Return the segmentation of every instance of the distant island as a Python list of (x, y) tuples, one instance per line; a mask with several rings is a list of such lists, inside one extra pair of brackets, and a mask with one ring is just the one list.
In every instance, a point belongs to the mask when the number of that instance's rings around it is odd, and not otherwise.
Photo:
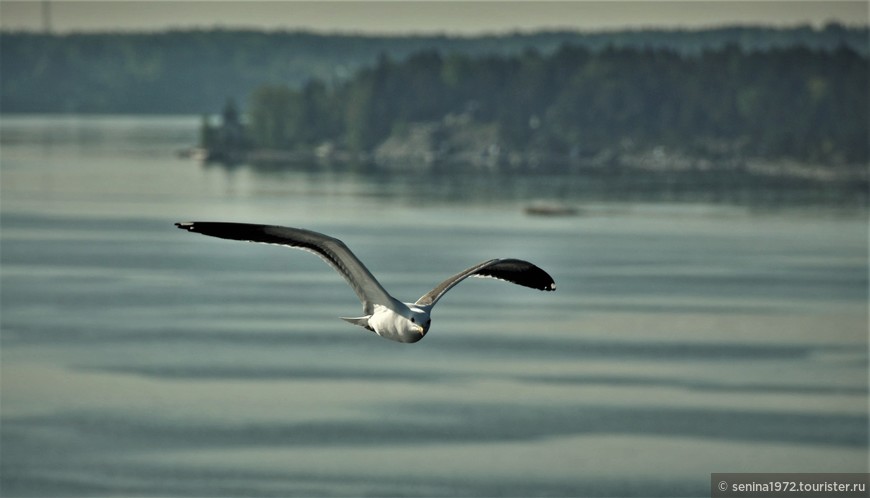
[(311, 33), (222, 30), (79, 34), (0, 33), (0, 110), (5, 113), (203, 114), (198, 156), (227, 163), (344, 165), (431, 171), (568, 172), (580, 170), (614, 174), (634, 171), (780, 175), (823, 181), (842, 181), (866, 189), (868, 156), (868, 58), (870, 34), (867, 27), (848, 27), (834, 23), (821, 27), (770, 28), (738, 26), (696, 30), (637, 30), (590, 33), (548, 32), (473, 37), (328, 35)]
[(201, 146), (212, 160), (270, 163), (371, 163), (385, 169), (564, 172), (573, 170), (722, 171), (791, 175), (815, 180), (846, 179), (867, 184), (869, 58), (843, 45), (833, 51), (798, 47), (748, 50), (733, 45), (689, 55), (668, 49), (608, 48), (596, 51), (567, 44), (547, 55), (531, 48), (518, 55), (498, 56), (443, 55), (434, 50), (419, 52), (399, 62), (383, 55), (373, 67), (365, 68), (338, 84), (313, 79), (299, 89), (286, 85), (262, 85), (251, 93), (245, 121), (233, 102), (226, 106), (221, 124), (204, 117)]

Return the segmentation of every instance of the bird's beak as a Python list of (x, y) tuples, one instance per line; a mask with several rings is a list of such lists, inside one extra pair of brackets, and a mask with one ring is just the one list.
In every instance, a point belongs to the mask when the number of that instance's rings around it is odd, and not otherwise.
[(424, 336), (426, 331), (425, 328), (419, 325), (417, 325), (416, 328), (418, 333), (422, 336)]

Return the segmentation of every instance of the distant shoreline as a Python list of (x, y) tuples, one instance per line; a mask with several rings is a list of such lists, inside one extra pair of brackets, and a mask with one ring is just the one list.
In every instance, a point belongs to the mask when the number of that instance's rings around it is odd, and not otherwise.
[(603, 176), (647, 175), (664, 177), (678, 175), (737, 180), (750, 177), (818, 184), (837, 184), (866, 189), (870, 188), (870, 166), (858, 164), (830, 166), (785, 158), (724, 157), (715, 159), (690, 155), (660, 147), (630, 154), (623, 154), (604, 151), (593, 158), (573, 158), (568, 155), (535, 151), (524, 154), (513, 153), (499, 158), (463, 151), (452, 154), (436, 154), (424, 149), (391, 151), (389, 155), (374, 153), (355, 153), (340, 150), (290, 151), (259, 149), (248, 151), (237, 151), (230, 156), (213, 155), (206, 149), (194, 147), (179, 152), (180, 156), (196, 159), (203, 162), (231, 165), (244, 163), (275, 170), (315, 166), (325, 169), (350, 169), (362, 167), (386, 172), (425, 173), (454, 173), (458, 172), (504, 174), (520, 173), (561, 174), (592, 174)]
[(421, 176), (432, 178), (500, 178), (506, 181), (513, 177), (574, 178), (569, 183), (607, 195), (647, 198), (670, 197), (677, 199), (721, 199), (738, 198), (755, 199), (762, 204), (771, 200), (779, 202), (793, 197), (796, 201), (834, 205), (867, 207), (870, 200), (870, 170), (860, 165), (829, 167), (790, 160), (746, 159), (718, 162), (700, 158), (686, 158), (670, 163), (664, 160), (651, 161), (644, 157), (614, 158), (611, 164), (605, 165), (590, 162), (562, 160), (551, 162), (539, 157), (538, 167), (494, 168), (441, 158), (436, 162), (421, 162), (418, 157), (394, 158), (388, 165), (380, 164), (370, 155), (343, 154), (329, 157), (320, 157), (312, 153), (290, 153), (279, 151), (256, 151), (230, 162), (210, 161), (203, 155), (195, 157), (204, 164), (231, 169), (242, 167), (249, 168), (264, 174), (278, 174), (283, 171), (300, 171), (382, 175), (386, 177)]

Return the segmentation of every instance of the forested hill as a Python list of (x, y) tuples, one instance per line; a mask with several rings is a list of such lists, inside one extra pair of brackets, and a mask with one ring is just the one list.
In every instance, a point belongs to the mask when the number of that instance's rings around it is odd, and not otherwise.
[(681, 55), (669, 50), (606, 49), (599, 52), (567, 45), (547, 56), (531, 50), (512, 57), (447, 55), (424, 51), (397, 63), (383, 56), (374, 67), (365, 69), (341, 85), (329, 86), (315, 81), (298, 90), (283, 86), (264, 86), (253, 93), (248, 110), (251, 140), (257, 149), (310, 150), (326, 142), (353, 151), (403, 153), (388, 146), (412, 144), (415, 151), (427, 151), (432, 158), (495, 153), (502, 159), (518, 153), (522, 162), (533, 162), (535, 157), (590, 159), (609, 153), (617, 155), (662, 147), (697, 156), (789, 158), (825, 164), (867, 164), (868, 85), (870, 81), (868, 58), (846, 47), (830, 52), (799, 47), (750, 52), (733, 46), (694, 55)]
[(330, 84), (350, 78), (360, 67), (373, 65), (382, 54), (396, 61), (423, 50), (470, 55), (517, 55), (531, 47), (546, 55), (567, 44), (598, 51), (606, 47), (627, 48), (665, 48), (686, 56), (731, 45), (750, 51), (798, 45), (829, 51), (845, 45), (866, 56), (868, 49), (868, 28), (847, 28), (833, 23), (820, 30), (807, 27), (780, 29), (756, 27), (735, 27), (693, 31), (632, 31), (595, 33), (551, 32), (473, 37), (415, 36), (396, 37), (325, 35), (300, 32), (210, 31), (178, 31), (142, 34), (86, 34), (52, 35), (20, 33), (0, 33), (0, 111), (10, 113), (45, 113), (68, 112), (105, 113), (209, 113), (221, 107), (229, 96), (244, 103), (255, 88), (263, 84), (283, 84), (296, 87), (314, 77)]

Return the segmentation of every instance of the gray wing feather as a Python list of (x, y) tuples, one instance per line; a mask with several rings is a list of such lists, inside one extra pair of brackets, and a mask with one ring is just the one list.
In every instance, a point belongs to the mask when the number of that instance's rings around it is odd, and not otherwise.
[(529, 262), (517, 259), (492, 259), (473, 266), (447, 279), (419, 299), (415, 304), (423, 306), (434, 306), (441, 297), (450, 289), (465, 279), (471, 276), (493, 278), (528, 287), (546, 291), (554, 291), (556, 287), (555, 283), (550, 275), (540, 268)]
[(378, 281), (341, 240), (313, 231), (289, 227), (236, 223), (212, 222), (185, 222), (175, 224), (178, 228), (219, 238), (280, 245), (304, 250), (314, 253), (324, 260), (342, 276), (353, 289), (362, 303), (365, 314), (372, 314), (375, 303), (393, 308), (396, 300), (388, 294)]

